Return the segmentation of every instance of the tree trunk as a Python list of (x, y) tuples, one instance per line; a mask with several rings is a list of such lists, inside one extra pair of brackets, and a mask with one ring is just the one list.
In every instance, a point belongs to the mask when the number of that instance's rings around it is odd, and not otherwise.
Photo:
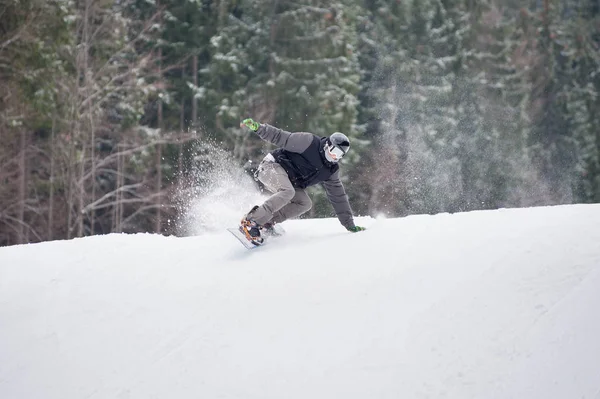
[[(185, 129), (185, 100), (184, 96), (182, 96), (180, 104), (180, 132), (183, 132)], [(181, 77), (182, 81), (186, 81), (186, 75), (185, 66), (183, 66), (181, 70)], [(192, 104), (194, 104), (194, 101), (192, 101)]]
[[(180, 107), (180, 127), (178, 145), (178, 188), (180, 193), (183, 185), (183, 157), (184, 141), (181, 137), (184, 135), (185, 127), (185, 98), (186, 97), (182, 96)], [(182, 75), (182, 81), (185, 81), (185, 67), (182, 67), (181, 73)], [(193, 99), (192, 104), (195, 104), (197, 102)], [(194, 109), (194, 105), (192, 106)]]
[[(155, 232), (160, 234), (162, 229), (161, 211), (162, 201), (160, 193), (162, 188), (162, 170), (161, 166), (162, 158), (162, 145), (157, 143), (156, 156), (156, 215)], [(158, 102), (158, 113), (157, 118), (159, 137), (162, 135), (163, 117), (163, 107), (162, 98), (159, 97)], [(159, 49), (158, 71), (159, 77), (162, 83), (162, 49), (160, 47)], [(163, 87), (161, 83), (160, 87)]]
[(55, 136), (56, 120), (56, 116), (54, 116), (52, 122), (51, 136), (50, 143), (50, 165), (49, 188), (49, 195), (48, 218), (48, 223), (47, 240), (51, 241), (53, 238), (53, 229), (54, 221), (53, 217), (54, 211), (54, 194), (55, 172)]
[(84, 234), (84, 216), (83, 212), (85, 205), (84, 194), (85, 196), (85, 186), (84, 182), (85, 172), (85, 148), (82, 148), (80, 161), (80, 176), (78, 180), (78, 186), (77, 188), (79, 196), (78, 201), (77, 217), (78, 225), (78, 237), (82, 237)]
[[(73, 180), (74, 172), (73, 170), (75, 166), (74, 157), (75, 150), (73, 137), (76, 132), (72, 129), (71, 141), (69, 144), (69, 153), (67, 159), (67, 170), (66, 183), (67, 191), (66, 195), (67, 199), (67, 239), (72, 238), (71, 234), (72, 230), (72, 216), (74, 204), (74, 194)], [(72, 127), (76, 128), (76, 124), (71, 121)]]
[(113, 221), (114, 231), (118, 233), (122, 233), (122, 225), (121, 225), (123, 213), (123, 209), (122, 200), (123, 194), (120, 190), (124, 183), (124, 157), (125, 156), (121, 155), (122, 145), (117, 143), (117, 172), (115, 192), (115, 203)]
[[(81, 70), (83, 75), (83, 93), (88, 94), (88, 65), (90, 33), (89, 23), (91, 10), (90, 7), (92, 0), (85, 0), (85, 6), (83, 20), (83, 39), (82, 54), (82, 66)], [(84, 228), (85, 186), (85, 141), (82, 139), (82, 148), (80, 161), (80, 178), (78, 183), (79, 203), (77, 214), (78, 222), (78, 236), (81, 237), (84, 235)], [(87, 110), (90, 123), (92, 117), (89, 105)], [(84, 130), (82, 121), (78, 124), (81, 126), (80, 133), (83, 134)], [(85, 96), (81, 99), (85, 102)]]
[(26, 160), (27, 146), (27, 134), (25, 129), (21, 132), (20, 143), (19, 168), (20, 177), (19, 182), (18, 197), (19, 199), (17, 215), (18, 222), (17, 243), (22, 244), (26, 243), (25, 236), (25, 207), (27, 191), (27, 164)]
[(550, 12), (549, 0), (544, 0), (543, 20), (543, 24), (545, 31), (545, 32), (548, 36), (549, 39), (550, 37), (549, 24), (549, 10)]
[[(90, 204), (94, 202), (96, 198), (96, 191), (95, 176), (96, 172), (95, 163), (95, 138), (94, 105), (94, 101), (88, 101), (87, 111), (88, 115), (90, 134), (90, 150), (91, 172), (90, 180), (91, 186), (91, 197), (89, 200)], [(90, 66), (89, 57), (89, 49), (91, 45), (89, 22), (86, 28), (85, 39), (86, 43), (85, 48), (84, 79), (84, 83), (86, 100), (91, 96), (93, 91), (91, 88), (92, 84), (88, 78), (88, 71)], [(94, 235), (95, 212), (93, 208), (89, 209), (90, 215), (90, 235)], [(96, 16), (91, 9), (91, 15), (88, 16), (92, 22)], [(85, 195), (86, 181), (82, 181), (82, 188)], [(94, 0), (88, 0), (88, 9), (90, 4)], [(86, 215), (82, 213), (82, 220)], [(90, 14), (89, 9), (85, 14)], [(81, 160), (85, 163), (85, 157)]]
[[(90, 202), (93, 203), (96, 198), (95, 169), (95, 127), (93, 119), (93, 105), (91, 100), (88, 111), (89, 115), (90, 131), (90, 147), (91, 174), (90, 178), (91, 188), (91, 197)], [(93, 208), (89, 210), (90, 214), (90, 234), (94, 235), (95, 212)], [(88, 89), (88, 95), (91, 94), (89, 90), (89, 85), (85, 84)], [(82, 182), (83, 187), (85, 188), (85, 182)]]
[(219, 29), (223, 28), (226, 22), (227, 17), (228, 1), (226, 0), (220, 0), (219, 3), (218, 21), (218, 25)]
[[(195, 131), (197, 124), (197, 101), (194, 92), (192, 98), (192, 105), (191, 122), (190, 124)], [(198, 55), (194, 55), (192, 61), (192, 71), (193, 81), (194, 87), (198, 87)]]

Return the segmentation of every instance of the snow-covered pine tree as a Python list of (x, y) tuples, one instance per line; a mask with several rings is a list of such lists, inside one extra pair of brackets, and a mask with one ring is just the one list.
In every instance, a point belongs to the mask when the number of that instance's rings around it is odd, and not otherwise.
[[(61, 101), (70, 111), (60, 123), (68, 128), (64, 146), (68, 155), (64, 161), (66, 196), (68, 211), (68, 237), (112, 231), (117, 207), (123, 206), (120, 230), (127, 232), (126, 221), (135, 220), (136, 227), (146, 231), (154, 231), (150, 226), (154, 211), (160, 206), (156, 189), (147, 189), (156, 186), (154, 175), (140, 171), (156, 170), (155, 142), (159, 139), (155, 130), (137, 129), (147, 98), (155, 90), (157, 58), (153, 48), (148, 47), (149, 41), (155, 38), (160, 22), (156, 8), (151, 6), (147, 13), (136, 13), (135, 1), (111, 1), (85, 0), (76, 4), (76, 23), (71, 34), (72, 43), (65, 55), (67, 64), (75, 72), (57, 86), (69, 89), (61, 92)], [(123, 150), (129, 151), (128, 161), (120, 172), (131, 171), (124, 179), (120, 179), (117, 163), (118, 153)]]
[(557, 43), (561, 50), (560, 56), (566, 58), (565, 72), (568, 77), (568, 84), (565, 90), (565, 110), (567, 121), (575, 143), (577, 156), (575, 161), (572, 186), (574, 193), (574, 202), (600, 202), (600, 64), (600, 4), (596, 1), (569, 1), (563, 2), (561, 13), (562, 29), (558, 32)]
[(571, 203), (574, 199), (571, 184), (577, 162), (576, 142), (569, 124), (569, 116), (567, 110), (572, 68), (571, 62), (563, 52), (563, 45), (568, 42), (569, 33), (565, 28), (562, 12), (563, 2), (556, 0), (546, 0), (536, 5), (530, 13), (527, 22), (530, 27), (530, 34), (534, 35), (537, 55), (531, 70), (532, 89), (529, 114), (532, 121), (532, 131), (530, 136), (531, 158), (540, 175), (541, 181), (550, 187), (551, 196), (546, 203)]
[(75, 19), (70, 0), (40, 1), (23, 0), (23, 1), (2, 2), (0, 24), (0, 121), (0, 207), (0, 246), (53, 239), (53, 230), (59, 230), (65, 223), (55, 222), (55, 211), (62, 201), (56, 200), (55, 194), (60, 184), (56, 184), (57, 142), (56, 123), (64, 109), (57, 101), (60, 89), (56, 82), (69, 72), (60, 54), (69, 44), (69, 32)]
[(360, 120), (368, 126), (367, 133), (375, 139), (368, 161), (372, 172), (365, 178), (369, 197), (364, 199), (370, 212), (383, 212), (388, 214), (429, 213), (452, 210), (461, 193), (460, 163), (457, 158), (457, 126), (456, 108), (453, 104), (457, 70), (461, 68), (460, 61), (464, 32), (459, 28), (465, 25), (454, 13), (456, 6), (435, 0), (405, 2), (383, 1), (369, 2), (369, 18), (365, 20), (361, 40), (363, 51), (363, 64), (368, 70), (361, 98), (365, 100)]
[[(282, 3), (275, 13), (270, 39), (271, 49), (267, 84), (271, 89), (280, 105), (276, 110), (274, 123), (289, 130), (304, 130), (325, 136), (337, 131), (343, 132), (349, 136), (352, 142), (352, 150), (343, 162), (345, 172), (352, 168), (354, 163), (360, 159), (361, 150), (365, 143), (360, 141), (360, 132), (356, 124), (360, 71), (356, 47), (355, 17), (358, 13), (349, 1), (343, 2), (320, 1), (310, 1), (307, 6), (291, 3)], [(313, 196), (314, 206), (313, 215), (331, 215), (331, 209), (320, 187), (315, 187)], [(350, 195), (354, 198), (354, 191), (350, 180), (346, 180), (346, 187)], [(349, 176), (344, 172), (343, 178)]]
[(409, 99), (410, 105), (411, 125), (407, 129), (407, 159), (405, 172), (407, 176), (409, 207), (413, 212), (455, 211), (492, 208), (501, 206), (531, 204), (537, 201), (544, 201), (544, 187), (537, 184), (537, 175), (531, 172), (528, 143), (528, 120), (522, 108), (529, 98), (526, 70), (517, 69), (514, 59), (518, 46), (514, 15), (499, 9), (494, 2), (431, 1), (428, 9), (426, 2), (413, 3), (413, 22), (411, 47), (414, 51), (413, 60), (418, 65)]
[(460, 160), (463, 191), (459, 205), (462, 210), (498, 208), (504, 206), (531, 205), (543, 200), (545, 194), (544, 187), (537, 184), (537, 175), (532, 170), (528, 154), (527, 140), (529, 131), (523, 105), (527, 102), (530, 89), (526, 67), (520, 66), (515, 58), (523, 39), (519, 34), (515, 10), (495, 1), (468, 3), (464, 10), (463, 19), (467, 23), (468, 31), (465, 37), (466, 48), (462, 71), (457, 76), (454, 91), (456, 95), (452, 103), (456, 105), (458, 142), (457, 153)]
[[(219, 7), (222, 3), (213, 1), (163, 0), (160, 5), (164, 8), (159, 42), (162, 50), (164, 70), (160, 87), (162, 105), (163, 127), (166, 131), (177, 132), (181, 139), (177, 144), (167, 145), (163, 149), (165, 179), (172, 182), (177, 181), (181, 188), (192, 179), (194, 159), (198, 150), (196, 140), (202, 140), (206, 133), (214, 129), (214, 114), (211, 108), (199, 108), (206, 91), (205, 82), (200, 78), (201, 72), (210, 61), (210, 39), (219, 28)], [(149, 108), (144, 122), (148, 124), (156, 123), (157, 111), (155, 106)]]
[(460, 105), (453, 102), (457, 100), (456, 78), (463, 68), (465, 25), (458, 6), (437, 0), (413, 1), (411, 5), (412, 14), (407, 45), (414, 75), (401, 84), (408, 86), (408, 90), (400, 100), (406, 102), (407, 117), (400, 120), (401, 130), (406, 132), (405, 146), (407, 155), (403, 172), (407, 187), (407, 207), (411, 213), (432, 213), (457, 210), (457, 205), (463, 192), (460, 163), (457, 152), (459, 142), (457, 109)]
[(358, 132), (355, 125), (359, 76), (358, 60), (354, 50), (353, 16), (344, 14), (342, 4), (325, 1), (312, 1), (306, 5), (284, 2), (263, 1), (241, 2), (229, 9), (228, 18), (223, 26), (211, 39), (212, 48), (210, 64), (201, 72), (206, 81), (205, 92), (206, 102), (214, 104), (217, 119), (216, 130), (229, 133), (224, 137), (230, 137), (231, 129), (236, 129), (240, 118), (251, 116), (262, 122), (273, 123), (280, 127), (296, 131), (304, 130), (325, 134), (338, 130), (354, 136)]
[(479, 94), (478, 100), (482, 119), (482, 131), (479, 137), (484, 139), (483, 146), (485, 150), (479, 153), (479, 174), (485, 182), (482, 208), (492, 208), (514, 206), (528, 206), (545, 203), (548, 193), (547, 186), (539, 184), (537, 171), (532, 166), (529, 154), (529, 146), (530, 122), (527, 113), (531, 90), (531, 83), (529, 77), (529, 67), (534, 57), (532, 53), (533, 41), (521, 22), (520, 2), (515, 3), (493, 0), (478, 4), (480, 11), (470, 17), (476, 34), (472, 41), (477, 53), (472, 63), (473, 79)]
[(545, 0), (532, 3), (529, 12), (524, 13), (523, 24), (526, 36), (531, 37), (533, 56), (529, 76), (532, 83), (528, 113), (531, 120), (530, 153), (536, 169), (539, 173), (542, 183), (547, 185), (551, 194), (545, 203), (561, 203), (598, 201), (599, 146), (598, 125), (598, 101), (600, 61), (599, 57), (600, 39), (598, 32), (598, 5), (597, 1)]
[(410, 118), (406, 102), (402, 100), (408, 87), (407, 83), (414, 75), (414, 66), (407, 57), (408, 53), (406, 45), (410, 10), (408, 3), (389, 0), (375, 0), (365, 2), (365, 9), (357, 24), (359, 57), (362, 71), (362, 80), (360, 94), (359, 123), (363, 126), (365, 137), (372, 142), (361, 161), (361, 166), (352, 172), (353, 182), (360, 187), (359, 193), (358, 210), (369, 214), (383, 213), (389, 215), (407, 214), (407, 209), (405, 205), (406, 193), (402, 172), (402, 167), (405, 160), (404, 141), (405, 133), (398, 124)]
[[(250, 158), (257, 158), (265, 154), (270, 146), (239, 127), (239, 121), (247, 116), (292, 131), (308, 131), (321, 135), (328, 135), (336, 131), (342, 131), (353, 139), (353, 150), (344, 162), (349, 166), (358, 159), (360, 152), (359, 130), (356, 124), (360, 75), (358, 60), (355, 48), (354, 17), (351, 7), (344, 7), (344, 3), (314, 0), (306, 3), (262, 1), (242, 1), (230, 6), (224, 24), (211, 39), (212, 48), (210, 61), (201, 72), (204, 82), (203, 106), (211, 106), (215, 115), (214, 134), (229, 144), (240, 164)], [(317, 197), (314, 205), (318, 212), (320, 202)]]

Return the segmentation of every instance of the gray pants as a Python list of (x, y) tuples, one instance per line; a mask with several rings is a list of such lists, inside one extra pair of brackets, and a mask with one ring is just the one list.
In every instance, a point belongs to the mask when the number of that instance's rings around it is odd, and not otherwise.
[(287, 219), (297, 217), (310, 210), (312, 203), (310, 198), (304, 189), (295, 189), (292, 185), (286, 172), (278, 163), (264, 161), (259, 165), (258, 178), (269, 192), (274, 194), (269, 198), (250, 215), (253, 220), (261, 226), (268, 222), (280, 223)]

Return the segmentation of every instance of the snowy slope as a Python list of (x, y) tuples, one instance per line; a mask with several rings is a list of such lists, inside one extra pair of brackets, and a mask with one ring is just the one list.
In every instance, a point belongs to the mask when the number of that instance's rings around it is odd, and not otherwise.
[(114, 235), (0, 248), (0, 399), (25, 398), (535, 398), (600, 398), (600, 205), (567, 206), (420, 216), (385, 220), (361, 219), (370, 230), (356, 234), (347, 233), (335, 219), (287, 221), (288, 235), (263, 247), (249, 252), (225, 232), (178, 239), (151, 235)]

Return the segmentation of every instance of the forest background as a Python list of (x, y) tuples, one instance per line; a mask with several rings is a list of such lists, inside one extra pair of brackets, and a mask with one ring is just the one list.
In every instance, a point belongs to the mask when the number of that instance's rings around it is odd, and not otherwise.
[[(331, 1), (237, 0), (0, 0), (0, 246), (117, 232), (147, 232), (187, 235), (184, 220), (193, 200), (207, 193), (217, 180), (241, 175), (247, 160), (259, 161), (272, 147), (238, 125), (246, 116), (291, 131), (307, 131), (323, 136), (339, 130), (352, 138), (352, 150), (343, 162), (343, 179), (355, 214), (393, 216), (600, 201), (600, 0), (335, 0)], [(332, 211), (319, 187), (311, 190), (315, 204), (308, 217), (330, 216)]]

